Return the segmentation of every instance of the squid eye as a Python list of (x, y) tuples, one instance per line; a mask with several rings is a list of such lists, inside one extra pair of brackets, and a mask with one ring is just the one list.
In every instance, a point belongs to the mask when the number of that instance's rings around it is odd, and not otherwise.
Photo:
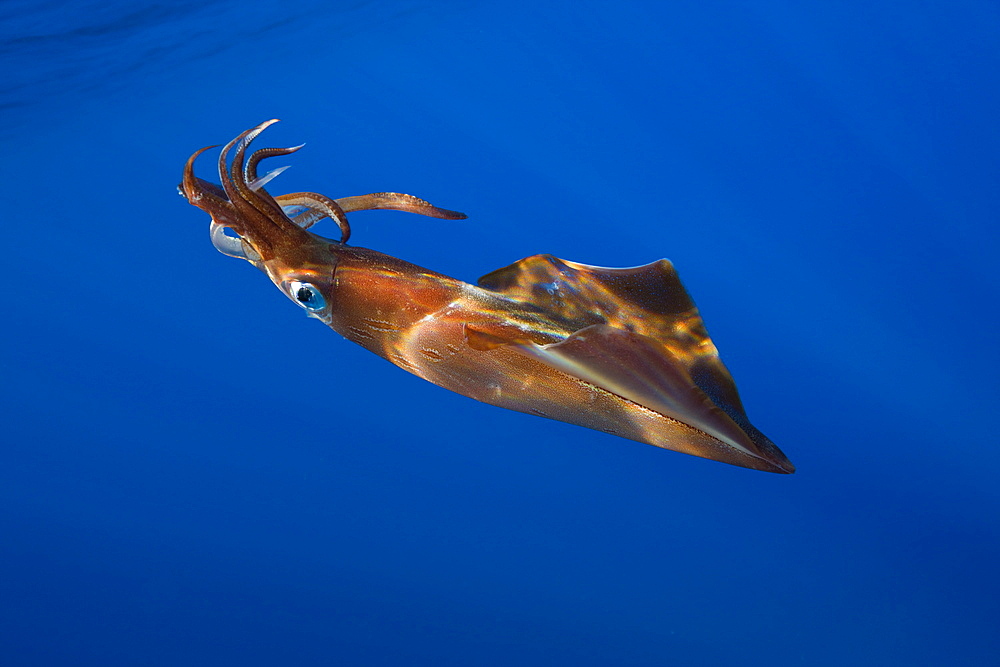
[(318, 289), (312, 284), (297, 281), (293, 281), (288, 284), (288, 293), (297, 303), (310, 312), (316, 312), (326, 308), (326, 301)]

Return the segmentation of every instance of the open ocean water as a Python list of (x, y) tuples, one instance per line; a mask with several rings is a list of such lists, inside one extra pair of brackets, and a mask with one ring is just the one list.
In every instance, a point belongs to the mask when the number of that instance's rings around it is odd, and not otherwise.
[[(999, 435), (1000, 6), (988, 1), (883, 3), (389, 2), (75, 2), (4, 0), (0, 5), (0, 199), (6, 285), (0, 298), (0, 665), (414, 665), (941, 666), (1000, 664), (1000, 440)], [(541, 251), (588, 264), (628, 267), (667, 257), (674, 262), (736, 379), (751, 419), (799, 466), (793, 476), (771, 475), (690, 457), (471, 401), (408, 375), (303, 316), (251, 266), (217, 253), (208, 240), (208, 219), (175, 191), (187, 156), (271, 117), (282, 118), (259, 145), (306, 145), (270, 191), (316, 191), (335, 197), (385, 190), (407, 192), (470, 215), (460, 223), (389, 212), (353, 213), (353, 241), (467, 281)], [(198, 174), (216, 180), (208, 157)]]

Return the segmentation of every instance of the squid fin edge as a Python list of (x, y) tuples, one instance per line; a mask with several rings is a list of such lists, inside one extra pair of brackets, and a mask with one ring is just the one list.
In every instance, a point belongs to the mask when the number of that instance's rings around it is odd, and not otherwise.
[[(643, 335), (600, 324), (588, 326), (559, 342), (543, 345), (534, 342), (515, 329), (466, 323), (465, 328), (466, 341), (474, 350), (487, 351), (505, 347), (532, 358), (556, 370), (697, 431), (735, 452), (739, 458), (757, 461), (765, 465), (745, 466), (772, 472), (792, 473), (795, 469), (779, 449), (743, 418), (749, 429), (744, 429), (695, 384), (681, 363), (660, 343)], [(759, 436), (760, 442), (748, 430)]]

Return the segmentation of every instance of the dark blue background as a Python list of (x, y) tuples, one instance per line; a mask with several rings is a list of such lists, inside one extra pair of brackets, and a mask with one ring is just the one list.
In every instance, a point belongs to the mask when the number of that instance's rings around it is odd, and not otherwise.
[[(997, 434), (997, 222), (1000, 205), (1000, 9), (992, 2), (693, 3), (287, 2), (75, 3), (9, 0), (0, 5), (3, 288), (0, 343), (0, 661), (5, 665), (986, 665), (1000, 655), (1000, 453)], [(409, 192), (471, 216), (460, 223), (389, 213), (356, 213), (353, 241), (467, 280), (539, 251), (590, 264), (631, 266), (666, 256), (675, 262), (739, 385), (751, 417), (800, 467), (790, 478), (739, 469), (476, 403), (414, 378), (306, 318), (249, 265), (217, 254), (207, 239), (208, 218), (175, 194), (187, 155), (271, 117), (282, 118), (263, 145), (307, 144), (271, 192), (312, 190), (336, 197), (381, 190)]]

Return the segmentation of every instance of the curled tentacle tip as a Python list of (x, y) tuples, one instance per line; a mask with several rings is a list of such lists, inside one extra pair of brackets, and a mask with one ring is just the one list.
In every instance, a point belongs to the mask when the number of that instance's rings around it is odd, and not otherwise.
[(190, 202), (198, 198), (199, 192), (199, 180), (194, 175), (194, 164), (197, 158), (203, 153), (211, 149), (218, 147), (218, 145), (209, 145), (198, 150), (190, 156), (185, 165), (183, 173), (182, 181), (178, 188), (181, 194)]
[(201, 154), (209, 150), (219, 147), (221, 145), (211, 145), (202, 148), (193, 153), (189, 158), (186, 164), (186, 169), (192, 169), (195, 161)]

